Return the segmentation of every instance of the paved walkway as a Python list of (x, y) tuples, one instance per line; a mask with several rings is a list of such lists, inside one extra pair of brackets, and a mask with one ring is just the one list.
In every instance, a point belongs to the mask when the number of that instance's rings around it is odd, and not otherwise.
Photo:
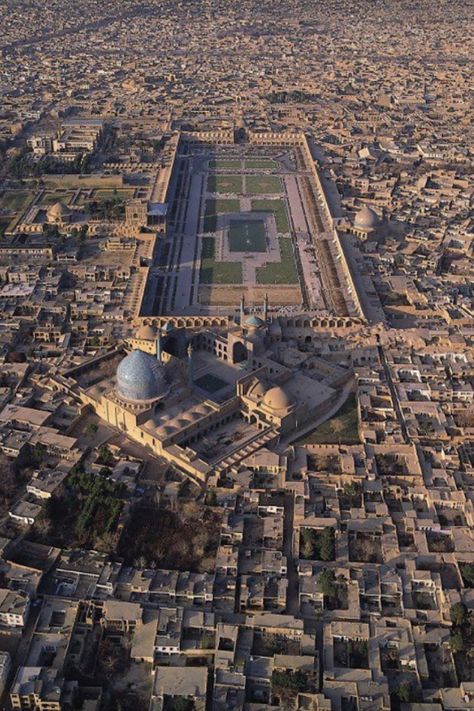
[(194, 260), (196, 244), (196, 236), (198, 231), (199, 207), (202, 190), (202, 175), (196, 173), (192, 175), (188, 200), (187, 210), (184, 224), (179, 261), (179, 271), (177, 275), (177, 280), (174, 304), (174, 311), (181, 313), (189, 309), (192, 302), (192, 293), (191, 295), (194, 267)]

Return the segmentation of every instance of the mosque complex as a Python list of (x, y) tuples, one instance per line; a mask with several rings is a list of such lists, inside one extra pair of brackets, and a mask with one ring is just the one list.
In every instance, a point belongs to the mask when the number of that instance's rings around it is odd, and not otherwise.
[(237, 475), (247, 460), (257, 453), (266, 455), (286, 437), (293, 439), (311, 423), (335, 406), (351, 379), (349, 363), (300, 350), (295, 339), (284, 339), (285, 327), (276, 319), (269, 320), (266, 301), (261, 316), (245, 314), (245, 304), (241, 304), (241, 322), (225, 330), (200, 329), (191, 334), (185, 329), (175, 329), (169, 324), (162, 327), (144, 324), (122, 349), (115, 349), (66, 372), (63, 381), (102, 419), (157, 455), (166, 459), (197, 482), (218, 485)]
[[(172, 165), (182, 180), (167, 177), (165, 240), (170, 240), (171, 255), (160, 298), (148, 298), (154, 282), (151, 269), (142, 304), (154, 304), (150, 310), (142, 309), (128, 337), (119, 346), (59, 375), (61, 384), (107, 423), (202, 485), (226, 485), (253, 468), (278, 469), (279, 452), (342, 407), (354, 383), (349, 355), (335, 352), (331, 340), (335, 331), (346, 332), (366, 322), (305, 136), (300, 136), (291, 147), (277, 134), (280, 145), (275, 146), (272, 134), (263, 143), (264, 152), (249, 154), (248, 147), (209, 145), (209, 135), (200, 140), (178, 139)], [(377, 215), (364, 207), (354, 222), (354, 233), (366, 238), (378, 228)], [(271, 275), (254, 289), (239, 278), (234, 284), (236, 253), (241, 263), (239, 275)], [(245, 194), (249, 189), (270, 191), (285, 190), (278, 203), (269, 193), (262, 202), (250, 200)], [(285, 284), (280, 262), (285, 258), (295, 263), (294, 284)], [(137, 223), (148, 218), (133, 200), (128, 212)], [(297, 292), (302, 301), (285, 310), (284, 299)], [(272, 280), (272, 260), (280, 277)], [(184, 203), (186, 218), (179, 222)]]

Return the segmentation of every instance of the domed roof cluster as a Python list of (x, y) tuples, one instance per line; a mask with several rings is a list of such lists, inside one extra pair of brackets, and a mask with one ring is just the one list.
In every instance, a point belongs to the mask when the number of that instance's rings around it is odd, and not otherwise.
[(367, 231), (373, 230), (377, 228), (380, 222), (379, 217), (375, 211), (367, 205), (365, 203), (357, 213), (354, 220), (354, 226), (355, 228)]
[(46, 214), (48, 222), (52, 223), (61, 222), (67, 221), (71, 216), (72, 212), (63, 202), (58, 201), (50, 206), (47, 210)]
[(124, 358), (120, 363), (117, 369), (116, 376), (116, 386), (118, 395), (126, 400), (137, 402), (151, 400), (161, 396), (167, 391), (163, 365), (154, 357), (140, 350), (135, 350)]
[(277, 411), (283, 411), (289, 409), (293, 403), (289, 396), (281, 386), (274, 386), (265, 393), (263, 400), (264, 405), (270, 409)]

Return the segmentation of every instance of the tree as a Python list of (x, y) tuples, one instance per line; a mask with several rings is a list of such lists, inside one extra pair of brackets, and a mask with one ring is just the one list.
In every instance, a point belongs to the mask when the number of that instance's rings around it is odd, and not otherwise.
[(47, 448), (46, 447), (43, 443), (39, 442), (34, 445), (33, 453), (33, 457), (37, 464), (40, 464), (45, 456), (47, 452)]
[(318, 579), (318, 583), (322, 593), (329, 598), (335, 598), (337, 593), (337, 588), (335, 580), (335, 575), (333, 571), (329, 569), (325, 569), (319, 574)]
[(277, 688), (282, 689), (287, 689), (295, 694), (306, 690), (308, 681), (306, 674), (300, 670), (293, 671), (291, 670), (274, 670), (272, 674), (272, 685)]
[(98, 426), (97, 424), (93, 422), (89, 422), (86, 426), (84, 430), (84, 434), (87, 436), (93, 436), (98, 430)]
[(320, 559), (324, 561), (330, 561), (334, 560), (335, 556), (335, 535), (333, 527), (327, 527), (322, 531), (320, 538)]
[(103, 638), (99, 646), (99, 650), (98, 659), (104, 676), (108, 679), (112, 678), (114, 675), (122, 673), (127, 669), (128, 663), (128, 653), (124, 646), (119, 643), (114, 642), (109, 638)]
[(463, 603), (459, 602), (453, 605), (450, 609), (450, 617), (453, 624), (458, 627), (462, 625), (466, 621), (467, 615), (467, 608)]
[(97, 460), (98, 463), (106, 466), (110, 464), (112, 458), (112, 454), (108, 447), (106, 445), (102, 445), (99, 450), (99, 454)]
[(304, 527), (305, 528), (301, 528), (300, 534), (301, 538), (301, 553), (302, 557), (306, 559), (310, 559), (314, 557), (317, 540), (316, 533), (312, 529)]
[(461, 633), (457, 632), (452, 635), (449, 642), (451, 650), (453, 654), (457, 654), (463, 651), (465, 647), (463, 638)]
[(408, 703), (411, 698), (411, 687), (409, 683), (402, 683), (395, 693), (401, 703)]
[(205, 504), (209, 506), (216, 506), (217, 504), (217, 496), (215, 491), (214, 490), (210, 490), (206, 493), (205, 498)]
[(467, 564), (463, 566), (461, 570), (462, 576), (465, 581), (469, 586), (474, 587), (474, 565), (470, 564)]
[(358, 483), (354, 482), (349, 482), (344, 484), (344, 488), (343, 489), (345, 494), (352, 499), (360, 494), (360, 486)]

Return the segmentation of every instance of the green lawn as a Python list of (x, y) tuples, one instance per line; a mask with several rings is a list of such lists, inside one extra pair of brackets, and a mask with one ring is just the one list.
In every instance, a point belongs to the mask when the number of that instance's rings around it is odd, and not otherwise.
[(58, 192), (49, 192), (45, 193), (41, 199), (41, 204), (46, 205), (50, 205), (55, 203), (59, 201), (68, 204), (70, 198), (72, 194), (67, 192), (61, 191)]
[(279, 240), (281, 262), (277, 263), (270, 263), (262, 267), (257, 268), (256, 273), (256, 279), (258, 284), (297, 284), (299, 280), (293, 252), (292, 241), (288, 238), (280, 237)]
[(5, 192), (0, 199), (0, 206), (9, 210), (13, 212), (16, 212), (23, 209), (28, 199), (32, 195), (30, 191), (24, 190), (15, 190), (13, 191)]
[(236, 199), (211, 199), (206, 201), (204, 220), (204, 232), (215, 232), (217, 225), (217, 214), (228, 214), (240, 212), (240, 202)]
[(276, 167), (276, 163), (270, 159), (246, 159), (245, 162), (245, 169), (273, 169)]
[(215, 239), (211, 237), (205, 237), (202, 241), (202, 247), (200, 273), (200, 283), (205, 284), (242, 284), (242, 264), (239, 262), (215, 262)]
[(264, 176), (258, 176), (248, 175), (246, 178), (246, 194), (279, 194), (283, 192), (283, 188), (282, 183), (279, 177), (271, 175)]
[(71, 173), (66, 173), (62, 174), (43, 174), (41, 177), (45, 185), (50, 188), (65, 189), (69, 188), (74, 189), (80, 188), (85, 189), (91, 189), (95, 188), (100, 189), (121, 189), (122, 185), (122, 180), (121, 176), (111, 175), (104, 176), (94, 175), (82, 175)]
[(256, 199), (251, 202), (252, 207), (252, 211), (263, 212), (274, 212), (278, 232), (286, 234), (290, 231), (285, 201), (277, 199)]
[(107, 188), (103, 189), (97, 189), (93, 191), (92, 198), (94, 200), (101, 200), (110, 199), (116, 197), (120, 197), (121, 199), (125, 199), (132, 198), (135, 191), (134, 188)]
[(243, 183), (242, 176), (238, 175), (225, 175), (215, 174), (209, 176), (207, 186), (208, 192), (226, 194), (237, 194), (243, 192)]
[(266, 247), (265, 226), (263, 221), (259, 220), (231, 220), (229, 231), (229, 248), (231, 252), (266, 252)]
[(233, 169), (241, 169), (241, 161), (237, 159), (222, 159), (216, 158), (218, 159), (213, 159), (209, 161), (209, 167), (215, 169), (226, 169), (224, 168)]
[(298, 444), (359, 444), (357, 404), (355, 396), (352, 394), (347, 400), (336, 415), (322, 424), (313, 431), (298, 440)]

